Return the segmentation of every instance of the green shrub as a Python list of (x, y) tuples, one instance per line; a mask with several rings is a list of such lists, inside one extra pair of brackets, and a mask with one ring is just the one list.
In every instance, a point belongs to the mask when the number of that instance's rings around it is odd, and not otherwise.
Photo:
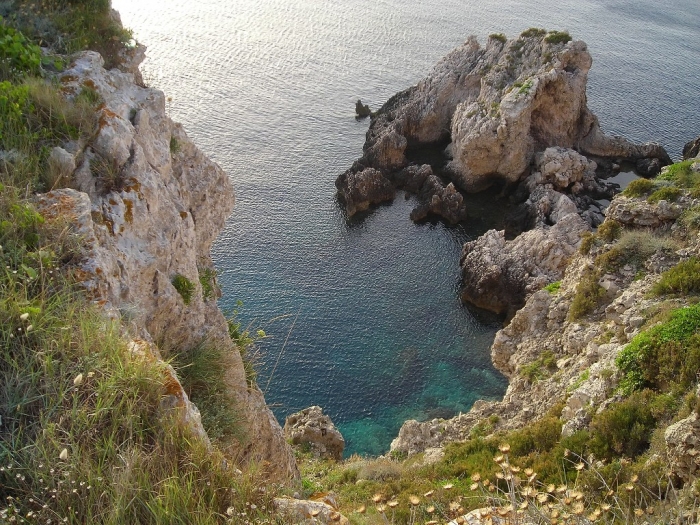
[(500, 42), (504, 44), (507, 42), (507, 36), (502, 33), (496, 33), (489, 35), (489, 38)]
[(542, 37), (548, 32), (544, 29), (532, 27), (521, 33), (521, 36), (526, 38), (537, 37)]
[(595, 264), (602, 272), (616, 271), (628, 264), (629, 264), (639, 269), (649, 257), (660, 251), (669, 251), (676, 248), (676, 243), (669, 237), (658, 235), (653, 232), (637, 230), (631, 231), (624, 231), (618, 240), (610, 249), (596, 257)]
[(595, 415), (590, 426), (590, 449), (598, 458), (610, 460), (618, 456), (623, 456), (634, 458), (645, 451), (650, 442), (651, 435), (656, 425), (656, 419), (653, 415), (651, 405), (656, 395), (648, 389), (640, 392), (635, 392), (628, 398), (612, 405), (601, 413)]
[(615, 240), (619, 239), (622, 232), (622, 225), (618, 222), (614, 220), (610, 219), (605, 221), (599, 226), (597, 230), (596, 235), (607, 242), (611, 242)]
[(647, 198), (647, 202), (651, 204), (655, 204), (663, 200), (671, 202), (675, 202), (682, 193), (682, 192), (679, 188), (672, 186), (665, 186), (660, 188), (655, 191)]
[(663, 173), (657, 177), (659, 180), (668, 181), (679, 187), (687, 189), (697, 189), (700, 185), (700, 173), (693, 171), (692, 166), (696, 159), (689, 159), (671, 165), (665, 168)]
[(700, 260), (696, 256), (682, 262), (662, 273), (660, 280), (652, 287), (652, 293), (656, 295), (673, 294), (695, 294), (700, 293)]
[(182, 298), (185, 305), (189, 305), (196, 289), (195, 284), (186, 277), (180, 274), (176, 274), (172, 279), (172, 283), (175, 288)]
[(561, 287), (561, 281), (557, 281), (547, 285), (544, 289), (549, 293), (553, 295), (557, 294), (559, 291)]
[(700, 368), (700, 304), (672, 311), (668, 321), (640, 333), (622, 350), (616, 359), (616, 364), (622, 375), (620, 389), (624, 394), (647, 388), (651, 388), (662, 391), (687, 390), (696, 381), (697, 373)]
[(556, 371), (556, 356), (549, 350), (545, 350), (535, 361), (525, 364), (520, 367), (520, 374), (531, 382), (533, 383), (550, 376), (552, 372)]
[(1, 16), (0, 19), (0, 79), (15, 79), (27, 75), (38, 74), (41, 62), (41, 49), (36, 45), (28, 41), (22, 33), (6, 25)]
[(583, 255), (588, 255), (595, 244), (595, 236), (590, 231), (586, 231), (581, 234), (581, 242), (579, 248), (579, 252)]
[(644, 178), (640, 178), (632, 181), (622, 193), (622, 195), (629, 197), (635, 198), (645, 196), (652, 192), (655, 186), (654, 182), (650, 180)]
[(202, 294), (205, 301), (216, 297), (218, 290), (216, 282), (217, 272), (215, 269), (206, 267), (198, 269), (199, 279), (202, 289)]
[(179, 141), (176, 136), (171, 136), (170, 143), (169, 145), (171, 154), (176, 154), (180, 151), (181, 147)]
[(605, 289), (599, 284), (600, 274), (598, 270), (594, 269), (587, 269), (578, 284), (568, 314), (569, 320), (574, 321), (579, 319), (595, 310), (601, 303), (605, 295)]
[(573, 39), (568, 32), (550, 31), (545, 38), (546, 43), (554, 44), (567, 43)]

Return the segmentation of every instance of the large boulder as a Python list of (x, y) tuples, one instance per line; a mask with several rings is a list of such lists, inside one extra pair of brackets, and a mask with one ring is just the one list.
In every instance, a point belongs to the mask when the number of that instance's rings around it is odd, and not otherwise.
[(285, 437), (294, 445), (309, 444), (318, 456), (338, 460), (342, 459), (345, 443), (343, 436), (337, 429), (329, 416), (325, 415), (321, 407), (313, 406), (287, 417), (284, 426)]
[(368, 168), (358, 172), (348, 171), (335, 182), (338, 189), (339, 195), (345, 203), (346, 209), (348, 216), (352, 216), (358, 212), (366, 210), (373, 204), (378, 204), (385, 201), (392, 201), (396, 190), (394, 186), (388, 179), (384, 177), (380, 171), (373, 168)]
[(686, 143), (683, 149), (682, 156), (684, 160), (686, 160), (694, 158), (698, 158), (700, 155), (700, 137)]
[(532, 205), (540, 215), (537, 227), (521, 234), (513, 240), (507, 240), (504, 231), (490, 230), (476, 240), (464, 244), (461, 261), (463, 287), (461, 296), (463, 301), (496, 313), (511, 316), (524, 305), (527, 297), (547, 284), (561, 279), (568, 262), (579, 246), (582, 233), (589, 230), (589, 226), (579, 215), (575, 204), (565, 195), (541, 186), (531, 196)]

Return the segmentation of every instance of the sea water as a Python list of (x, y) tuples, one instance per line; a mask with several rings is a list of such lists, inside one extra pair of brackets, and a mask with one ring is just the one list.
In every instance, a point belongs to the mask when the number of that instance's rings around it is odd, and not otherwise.
[(566, 31), (587, 42), (595, 63), (589, 75), (589, 104), (608, 133), (621, 134), (635, 141), (660, 141), (676, 159), (684, 142), (700, 134), (699, 90), (700, 6), (697, 0), (445, 0), (440, 2), (382, 0), (112, 0), (123, 21), (150, 50), (142, 69), (148, 83), (167, 92), (170, 116), (181, 122), (202, 150), (225, 168), (236, 188), (237, 205), (212, 251), (223, 293), (221, 307), (229, 310), (242, 300), (239, 317), (244, 326), (266, 331), (258, 381), (279, 420), (309, 405), (321, 405), (344, 433), (348, 453), (384, 454), (404, 419), (446, 417), (468, 409), (477, 398), (493, 399), (503, 395), (507, 381), (490, 365), (489, 348), (500, 322), (463, 307), (459, 301), (459, 253), (464, 242), (499, 224), (499, 209), (490, 198), (476, 199), (471, 209), (472, 221), (465, 227), (450, 228), (440, 223), (413, 224), (408, 217), (415, 202), (400, 195), (392, 205), (381, 206), (356, 220), (348, 220), (335, 197), (334, 179), (360, 155), (368, 122), (354, 119), (354, 106), (358, 97), (375, 109), (396, 92), (418, 82), (441, 57), (474, 33), (484, 42), (490, 33), (501, 32), (512, 37), (532, 26)]

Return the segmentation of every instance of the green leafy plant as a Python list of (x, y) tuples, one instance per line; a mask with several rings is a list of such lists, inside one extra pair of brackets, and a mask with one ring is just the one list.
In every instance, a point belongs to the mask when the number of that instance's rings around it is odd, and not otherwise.
[(700, 368), (700, 304), (675, 310), (671, 313), (668, 320), (638, 334), (620, 353), (616, 359), (616, 364), (622, 375), (620, 390), (626, 394), (646, 388), (651, 388), (662, 391), (669, 391), (675, 389), (686, 390), (695, 382), (697, 372)]
[(660, 280), (653, 286), (652, 291), (653, 295), (676, 294), (696, 294), (700, 293), (700, 260), (696, 257), (692, 257), (687, 260), (682, 261), (675, 266), (662, 273)]
[(489, 38), (495, 40), (504, 44), (507, 42), (507, 36), (502, 33), (494, 33), (489, 35)]
[(218, 292), (218, 288), (216, 283), (217, 271), (211, 267), (198, 268), (199, 279), (202, 289), (203, 299), (206, 301), (210, 299), (215, 298)]
[(549, 293), (553, 295), (557, 294), (559, 291), (561, 287), (561, 281), (557, 281), (547, 285), (544, 289)]
[(537, 37), (541, 37), (545, 36), (547, 33), (546, 29), (531, 27), (521, 33), (521, 36), (526, 38)]
[(624, 196), (631, 197), (640, 197), (645, 196), (652, 192), (655, 186), (654, 182), (650, 180), (642, 178), (640, 178), (632, 181), (622, 193)]
[(11, 27), (7, 26), (1, 16), (0, 18), (0, 78), (7, 79), (15, 79), (27, 75), (38, 74), (41, 63), (41, 49), (36, 45), (32, 43), (20, 32)]
[(185, 305), (189, 305), (196, 289), (195, 284), (186, 277), (178, 273), (173, 277), (171, 282), (175, 288), (182, 298)]

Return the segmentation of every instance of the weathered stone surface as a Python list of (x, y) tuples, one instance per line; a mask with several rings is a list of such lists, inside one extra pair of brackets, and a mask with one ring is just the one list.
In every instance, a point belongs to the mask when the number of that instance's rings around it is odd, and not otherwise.
[(636, 228), (657, 228), (668, 225), (682, 214), (682, 207), (674, 203), (670, 203), (664, 200), (654, 204), (648, 203), (645, 198), (629, 198), (621, 195), (612, 202), (607, 211), (607, 217), (624, 225)]
[(358, 212), (363, 211), (368, 209), (370, 205), (393, 200), (396, 190), (394, 186), (388, 179), (384, 177), (380, 171), (372, 168), (368, 168), (359, 172), (348, 171), (336, 181), (336, 185), (339, 191), (339, 195), (345, 203), (346, 209), (348, 216), (352, 216)]
[[(93, 87), (105, 101), (99, 108), (99, 127), (89, 144), (73, 144), (71, 151), (51, 153), (67, 172), (74, 162), (72, 189), (56, 190), (38, 198), (38, 207), (48, 220), (67, 220), (83, 241), (83, 254), (75, 273), (93, 299), (111, 309), (118, 310), (130, 333), (145, 341), (163, 341), (163, 348), (185, 350), (205, 340), (222, 347), (227, 358), (225, 380), (240, 409), (242, 433), (248, 438), (225, 445), (230, 455), (242, 461), (254, 460), (263, 464), (271, 478), (280, 480), (298, 476), (294, 458), (273, 415), (266, 406), (261, 390), (247, 383), (239, 350), (230, 340), (226, 321), (212, 297), (204, 298), (199, 277), (201, 272), (211, 268), (210, 249), (234, 203), (234, 194), (230, 181), (220, 167), (204, 156), (188, 138), (181, 126), (172, 122), (165, 112), (165, 98), (162, 92), (136, 85), (133, 74), (116, 69), (105, 71), (98, 53), (85, 52), (76, 56), (58, 79), (68, 97), (77, 95), (85, 84)], [(174, 275), (182, 275), (193, 284), (194, 292), (188, 305), (172, 284)]]
[(663, 148), (656, 144), (636, 145), (621, 137), (609, 137), (601, 131), (598, 121), (586, 106), (586, 82), (592, 60), (585, 43), (576, 40), (566, 43), (548, 43), (543, 35), (518, 37), (505, 43), (493, 38), (482, 48), (473, 36), (441, 60), (426, 77), (416, 85), (392, 97), (372, 118), (361, 157), (351, 169), (356, 172), (371, 166), (387, 174), (408, 165), (407, 152), (416, 147), (451, 142), (447, 150), (452, 157), (448, 167), (455, 185), (467, 191), (479, 191), (498, 181), (512, 184), (520, 180), (529, 169), (537, 153), (554, 146), (576, 150), (587, 155), (623, 160), (659, 159), (648, 163), (649, 167), (666, 165), (671, 161)]
[(687, 160), (692, 158), (696, 158), (700, 156), (700, 137), (686, 143), (683, 149), (682, 156), (683, 160)]
[(424, 185), (424, 193), (430, 196), (427, 202), (417, 207), (412, 211), (410, 216), (413, 221), (418, 222), (423, 220), (432, 215), (442, 217), (453, 225), (467, 219), (467, 212), (464, 202), (464, 198), (451, 182), (445, 187), (438, 178), (433, 174)]
[(700, 419), (695, 412), (688, 417), (668, 427), (664, 434), (670, 471), (676, 476), (684, 481), (688, 481), (696, 477), (700, 471)]
[(570, 257), (575, 253), (580, 242), (581, 233), (588, 230), (588, 226), (578, 215), (575, 205), (565, 196), (561, 194), (553, 208), (548, 198), (542, 198), (541, 205), (543, 213), (557, 221), (552, 227), (541, 226), (520, 235), (508, 242), (503, 231), (490, 230), (476, 240), (465, 244), (460, 262), (463, 282), (462, 300), (491, 311), (510, 316), (523, 305), (529, 295), (547, 284), (561, 279)]
[(284, 426), (284, 435), (293, 445), (310, 444), (312, 448), (320, 457), (325, 457), (341, 461), (345, 445), (343, 436), (333, 423), (330, 417), (324, 414), (322, 408), (318, 406), (313, 406), (287, 417)]
[(328, 525), (348, 525), (349, 521), (346, 517), (339, 513), (334, 506), (325, 501), (305, 500), (290, 498), (274, 498), (274, 504), (279, 515), (285, 519), (285, 523), (299, 525), (304, 524), (315, 525), (319, 524)]

